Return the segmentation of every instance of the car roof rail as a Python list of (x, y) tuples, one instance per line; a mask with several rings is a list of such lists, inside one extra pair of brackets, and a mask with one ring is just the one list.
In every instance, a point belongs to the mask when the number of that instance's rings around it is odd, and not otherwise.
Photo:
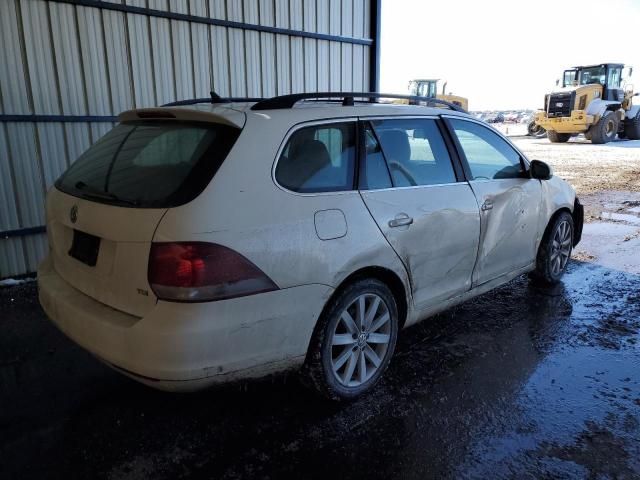
[[(445, 106), (452, 110), (460, 112), (467, 113), (463, 108), (453, 103), (435, 98), (397, 94), (390, 94), (374, 92), (312, 92), (307, 93), (300, 93), (278, 96), (259, 101), (251, 107), (252, 110), (291, 109), (297, 103), (303, 100), (322, 100), (341, 99), (343, 106), (353, 106), (356, 102), (361, 103), (373, 103), (377, 100), (383, 98), (409, 100), (409, 104), (418, 105), (423, 103), (427, 106)], [(355, 99), (368, 99), (363, 101)]]
[(210, 98), (201, 98), (182, 100), (172, 102), (162, 105), (164, 107), (192, 105), (202, 103), (218, 104), (236, 102), (249, 102), (247, 103), (259, 102), (265, 100), (263, 97), (222, 97), (214, 91), (210, 91)]

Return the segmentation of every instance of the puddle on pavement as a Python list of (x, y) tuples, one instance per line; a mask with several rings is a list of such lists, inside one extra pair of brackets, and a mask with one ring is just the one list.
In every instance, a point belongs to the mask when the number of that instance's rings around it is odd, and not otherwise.
[[(585, 224), (583, 240), (578, 247), (588, 261), (573, 261), (561, 284), (552, 288), (536, 287), (523, 277), (404, 331), (386, 376), (375, 392), (347, 405), (328, 405), (297, 387), (266, 380), (252, 383), (241, 393), (232, 386), (189, 396), (174, 396), (148, 390), (96, 365), (79, 367), (86, 359), (60, 342), (60, 352), (50, 357), (58, 363), (41, 382), (32, 382), (42, 398), (51, 397), (47, 380), (58, 389), (61, 378), (68, 380), (57, 396), (66, 409), (41, 412), (42, 420), (31, 418), (32, 411), (17, 411), (40, 429), (38, 435), (15, 435), (4, 457), (29, 464), (36, 449), (40, 460), (30, 465), (45, 472), (68, 473), (65, 477), (172, 478), (191, 476), (202, 478), (353, 478), (640, 478), (640, 237), (632, 237), (640, 228), (616, 220)], [(623, 201), (640, 201), (640, 195), (611, 192), (594, 201), (598, 212), (623, 213), (634, 207)], [(601, 208), (605, 199), (611, 208)]]
[(600, 217), (604, 220), (610, 220), (629, 223), (636, 225), (640, 225), (640, 217), (630, 214), (626, 214), (611, 212), (602, 212)]
[[(575, 263), (563, 280), (563, 294), (572, 308), (569, 318), (530, 318), (528, 322), (557, 322), (552, 334), (539, 345), (541, 354), (535, 367), (515, 396), (507, 414), (478, 434), (464, 460), (456, 470), (456, 476), (462, 478), (511, 478), (528, 472), (535, 477), (544, 476), (574, 478), (638, 478), (640, 474), (640, 284), (640, 241), (627, 238), (639, 229), (627, 224), (640, 222), (637, 216), (604, 211), (602, 218), (626, 223), (597, 222), (584, 225), (584, 242), (578, 246), (593, 257), (593, 263)], [(623, 209), (624, 204), (609, 205), (614, 209)], [(632, 207), (636, 211), (640, 212), (640, 207)]]

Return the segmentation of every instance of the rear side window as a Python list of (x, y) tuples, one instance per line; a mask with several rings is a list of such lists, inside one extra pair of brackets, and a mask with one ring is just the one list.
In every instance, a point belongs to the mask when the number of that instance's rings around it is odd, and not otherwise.
[(484, 180), (514, 178), (521, 178), (522, 168), (520, 154), (498, 135), (487, 128), (474, 122), (454, 119), (449, 119), (461, 146), (470, 169), (473, 180)]
[(341, 191), (352, 190), (354, 186), (355, 152), (355, 122), (350, 122), (311, 126), (299, 129), (291, 135), (277, 163), (275, 174), (277, 182), (282, 186), (294, 192), (307, 193)]
[(362, 190), (371, 190), (388, 188), (392, 187), (391, 179), (388, 168), (383, 155), (382, 150), (373, 130), (369, 124), (365, 122), (364, 127), (364, 134), (365, 156), (360, 168), (359, 187)]
[(148, 208), (166, 208), (183, 204), (195, 198), (208, 184), (238, 137), (240, 130), (231, 126), (215, 124), (197, 124), (140, 122), (119, 125), (98, 141), (75, 162), (71, 166), (56, 183), (57, 188), (70, 194), (101, 202)]
[(404, 119), (400, 120), (383, 120), (371, 122), (382, 149), (385, 158), (395, 187), (429, 185), (452, 183), (457, 181), (449, 154), (436, 122), (430, 119)]

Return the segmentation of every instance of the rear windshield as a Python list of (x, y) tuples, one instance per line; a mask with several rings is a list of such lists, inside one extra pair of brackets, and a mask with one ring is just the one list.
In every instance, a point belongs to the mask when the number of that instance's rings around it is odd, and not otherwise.
[(157, 122), (137, 122), (118, 125), (79, 157), (55, 184), (57, 188), (69, 194), (105, 203), (144, 208), (168, 208), (186, 203), (198, 196), (211, 180), (238, 137), (240, 130), (234, 127), (218, 124), (193, 124)]

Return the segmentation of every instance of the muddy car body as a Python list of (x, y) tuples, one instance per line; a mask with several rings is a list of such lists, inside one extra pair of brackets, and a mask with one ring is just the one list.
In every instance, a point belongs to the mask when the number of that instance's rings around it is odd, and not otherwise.
[(392, 355), (398, 330), (528, 272), (544, 282), (558, 281), (581, 232), (582, 210), (572, 188), (541, 162), (531, 161), (497, 131), (461, 112), (410, 105), (308, 102), (282, 107), (267, 102), (207, 104), (128, 111), (120, 116), (121, 124), (74, 163), (48, 193), (46, 212), (50, 252), (38, 271), (41, 304), (50, 318), (69, 337), (113, 367), (146, 384), (168, 390), (193, 390), (218, 382), (263, 375), (285, 369), (302, 367), (310, 384), (330, 398), (352, 398), (375, 385)]

